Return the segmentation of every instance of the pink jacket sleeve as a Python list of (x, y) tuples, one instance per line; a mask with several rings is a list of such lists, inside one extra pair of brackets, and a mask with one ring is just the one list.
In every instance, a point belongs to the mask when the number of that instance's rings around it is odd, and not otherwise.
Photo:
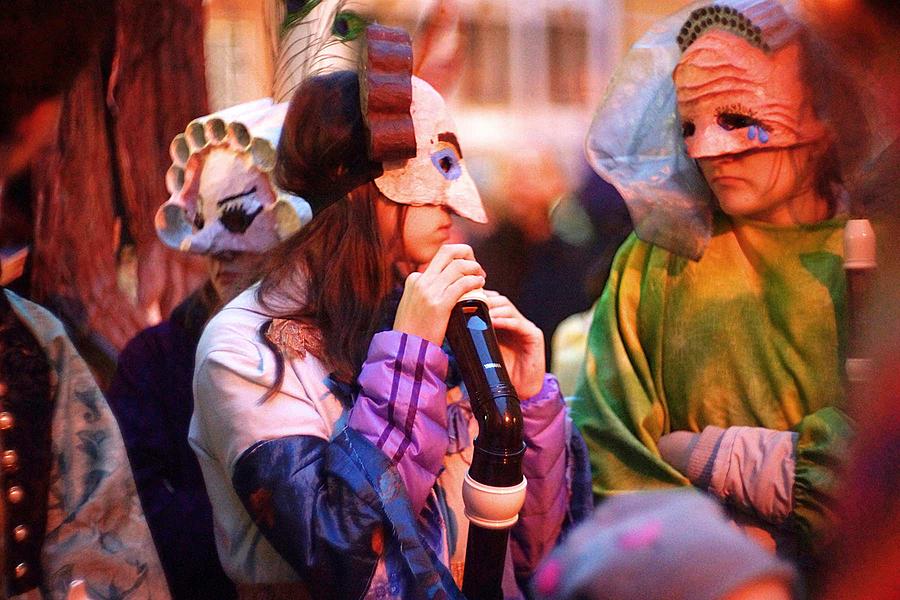
[(553, 375), (546, 374), (541, 391), (531, 398), (525, 399), (521, 404), (524, 420), (526, 451), (523, 463), (523, 473), (527, 479), (526, 498), (517, 523), (512, 532), (512, 555), (518, 578), (528, 577), (553, 547), (559, 535), (565, 515), (569, 496), (569, 487), (567, 479), (567, 434), (571, 427), (557, 380)]
[(692, 482), (723, 500), (756, 514), (761, 518), (775, 524), (779, 524), (792, 512), (795, 465), (795, 449), (798, 433), (790, 431), (779, 431), (758, 427), (735, 426), (724, 429), (708, 425), (702, 432), (696, 446), (691, 453), (686, 475)]

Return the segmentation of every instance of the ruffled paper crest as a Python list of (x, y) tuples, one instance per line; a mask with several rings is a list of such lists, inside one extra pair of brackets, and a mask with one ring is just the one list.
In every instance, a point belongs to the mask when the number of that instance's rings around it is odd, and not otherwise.
[(406, 31), (373, 24), (366, 27), (360, 61), (359, 72), (361, 112), (366, 123), (369, 139), (369, 158), (374, 161), (383, 162), (399, 161), (415, 157), (417, 152), (416, 136), (411, 112), (412, 98), (412, 48), (410, 36)]
[[(185, 180), (184, 174), (191, 157), (202, 154), (213, 147), (228, 147), (237, 152), (247, 154), (261, 171), (270, 172), (274, 169), (277, 143), (288, 104), (274, 105), (271, 99), (266, 98), (233, 107), (208, 116), (199, 118), (189, 123), (184, 132), (175, 136), (168, 148), (172, 162), (166, 176), (167, 189), (171, 195), (181, 190)], [(248, 123), (252, 125), (255, 132), (251, 133)]]

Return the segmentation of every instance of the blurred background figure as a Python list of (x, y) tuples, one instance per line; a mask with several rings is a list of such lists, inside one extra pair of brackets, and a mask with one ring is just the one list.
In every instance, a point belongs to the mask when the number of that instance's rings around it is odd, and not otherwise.
[[(872, 159), (853, 192), (863, 203), (879, 237), (877, 278), (869, 293), (863, 331), (851, 332), (875, 361), (872, 382), (850, 409), (859, 429), (843, 486), (839, 511), (843, 523), (833, 534), (827, 557), (813, 581), (817, 584), (813, 597), (833, 599), (863, 599), (885, 600), (900, 597), (900, 503), (896, 502), (900, 491), (900, 416), (896, 406), (900, 393), (900, 285), (900, 200), (897, 193), (900, 182), (900, 4), (889, 0), (802, 0), (806, 16), (816, 31), (829, 45), (835, 56), (872, 96), (863, 106), (846, 106), (838, 96), (831, 99), (832, 108), (849, 124), (865, 115), (878, 119), (884, 150)], [(844, 133), (841, 144), (858, 151), (862, 141)]]
[[(587, 293), (584, 280), (591, 262), (587, 247), (580, 247), (563, 240), (553, 228), (551, 213), (562, 200), (568, 186), (553, 149), (526, 143), (513, 144), (501, 165), (499, 193), (503, 195), (495, 204), (491, 218), (492, 232), (474, 244), (475, 253), (487, 274), (487, 285), (510, 299), (524, 315), (538, 326), (548, 341), (556, 327), (566, 316), (587, 309), (592, 300)], [(546, 352), (549, 361), (550, 350), (548, 343)]]
[[(591, 261), (587, 268), (583, 284), (592, 305), (600, 296), (607, 282), (616, 252), (633, 229), (631, 219), (624, 201), (615, 187), (588, 168), (575, 197), (576, 202), (568, 204), (578, 210), (567, 212), (583, 215), (584, 219), (557, 219), (568, 224), (559, 226), (561, 231), (571, 231), (575, 222), (580, 222), (587, 226), (589, 248), (583, 249), (583, 256)], [(551, 337), (551, 370), (557, 377), (564, 395), (569, 396), (575, 393), (575, 389), (584, 364), (588, 333), (593, 315), (592, 307), (582, 312), (572, 314), (559, 323)], [(558, 212), (565, 212), (565, 205)], [(568, 235), (565, 239), (576, 236)]]
[(801, 597), (796, 573), (788, 563), (776, 558), (734, 528), (721, 508), (707, 496), (693, 490), (640, 492), (615, 496), (597, 507), (592, 518), (575, 529), (544, 563), (533, 579), (533, 589), (540, 600), (787, 600)]

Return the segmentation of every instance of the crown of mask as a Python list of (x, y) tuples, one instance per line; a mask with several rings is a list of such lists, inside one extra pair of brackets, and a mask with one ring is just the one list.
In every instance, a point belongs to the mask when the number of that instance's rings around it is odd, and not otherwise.
[(168, 246), (179, 250), (205, 254), (229, 251), (262, 253), (294, 233), (311, 218), (311, 210), (303, 199), (279, 189), (270, 174), (275, 165), (276, 149), (287, 105), (273, 103), (271, 99), (262, 99), (199, 118), (189, 123), (184, 132), (176, 136), (169, 147), (173, 162), (166, 175), (166, 183), (171, 196), (158, 210), (155, 221), (158, 236)]
[(729, 32), (742, 38), (752, 45), (766, 52), (779, 48), (798, 32), (798, 22), (787, 14), (783, 6), (772, 0), (743, 0), (729, 5), (720, 3), (703, 6), (692, 11), (683, 25), (676, 38), (679, 47), (682, 53), (704, 33), (711, 29), (717, 29)]

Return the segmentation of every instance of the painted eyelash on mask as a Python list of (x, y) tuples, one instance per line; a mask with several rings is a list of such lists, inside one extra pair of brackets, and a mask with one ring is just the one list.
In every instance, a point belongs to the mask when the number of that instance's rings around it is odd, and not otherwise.
[(755, 115), (754, 111), (745, 107), (740, 104), (731, 104), (716, 109), (716, 116), (717, 122), (723, 129), (730, 130), (747, 128), (754, 126), (760, 129), (768, 129)]
[(256, 185), (247, 191), (220, 200), (216, 203), (221, 212), (219, 219), (223, 226), (229, 231), (233, 233), (243, 234), (262, 211), (263, 207), (256, 198), (246, 198), (256, 192)]

